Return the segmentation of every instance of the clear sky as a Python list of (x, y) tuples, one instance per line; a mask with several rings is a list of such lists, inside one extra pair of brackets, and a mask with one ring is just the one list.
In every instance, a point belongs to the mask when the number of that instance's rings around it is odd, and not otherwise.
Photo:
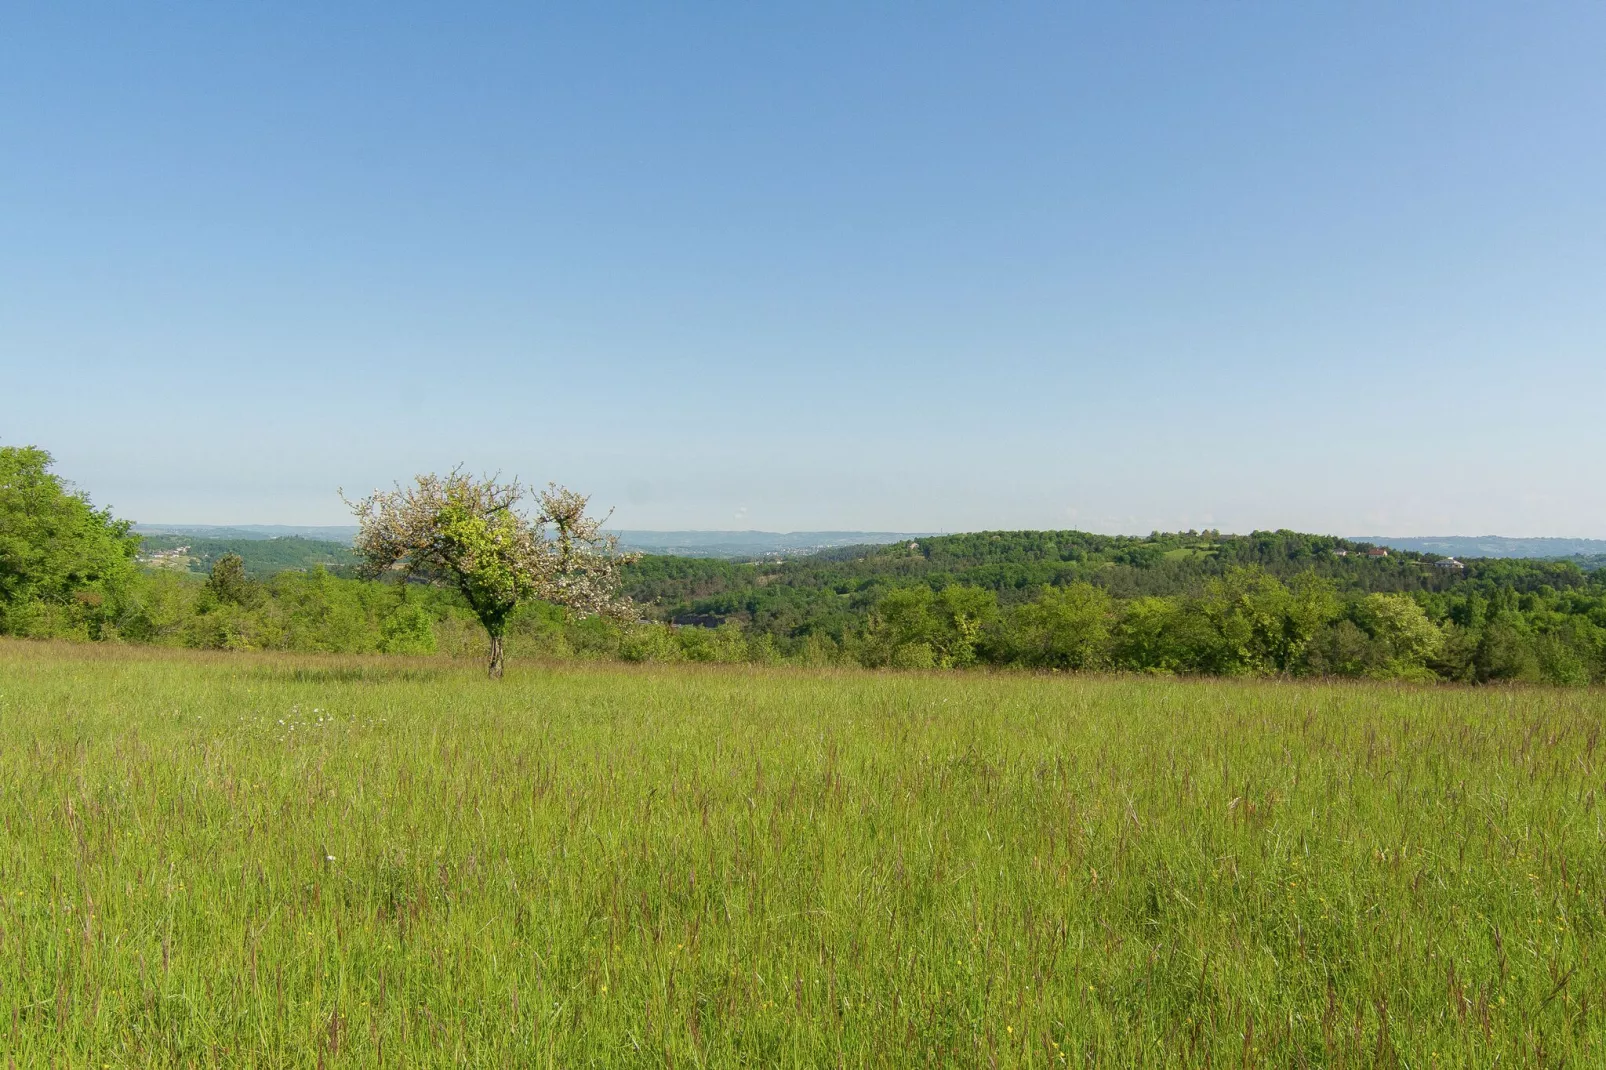
[(7, 5), (0, 13), (0, 444), (38, 443), (98, 502), (143, 522), (345, 523), (337, 496), (457, 463), (587, 490), (627, 528), (891, 529), (1285, 527), (1342, 534), (1606, 535), (1606, 4), (1589, 3), (1350, 3), (614, 5), (210, 4)]

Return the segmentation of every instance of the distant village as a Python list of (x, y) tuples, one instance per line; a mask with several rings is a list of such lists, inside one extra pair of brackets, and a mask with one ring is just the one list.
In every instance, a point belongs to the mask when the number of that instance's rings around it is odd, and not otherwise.
[(137, 561), (156, 567), (188, 567), (188, 558), (191, 548), (189, 544), (169, 549), (149, 551), (138, 555)]
[[(1431, 563), (1433, 567), (1446, 570), (1461, 570), (1465, 568), (1464, 564), (1453, 557), (1437, 559)], [(1365, 551), (1364, 556), (1373, 559), (1385, 558), (1389, 556), (1389, 551), (1382, 547), (1373, 547)], [(1347, 557), (1351, 553), (1346, 549), (1340, 548), (1333, 551), (1334, 555), (1340, 557)]]

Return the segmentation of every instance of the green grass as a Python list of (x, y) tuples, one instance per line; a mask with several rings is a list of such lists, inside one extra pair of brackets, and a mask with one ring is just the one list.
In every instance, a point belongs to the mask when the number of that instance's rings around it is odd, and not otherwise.
[(499, 686), (449, 662), (173, 653), (8, 642), (0, 647), (0, 1046), (15, 1065), (507, 1066), (1218, 1065), (1592, 1066), (1606, 1063), (1601, 729), (1606, 694), (1570, 691), (616, 666), (514, 667)]

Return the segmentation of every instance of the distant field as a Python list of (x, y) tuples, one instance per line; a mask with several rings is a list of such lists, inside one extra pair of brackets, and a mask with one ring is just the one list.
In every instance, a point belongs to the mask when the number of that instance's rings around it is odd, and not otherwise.
[(1606, 693), (1550, 690), (620, 666), (515, 667), (500, 686), (445, 661), (209, 654), (0, 641), (0, 1046), (16, 1065), (505, 1066), (1216, 1065), (1606, 1065), (1606, 853), (1600, 810)]

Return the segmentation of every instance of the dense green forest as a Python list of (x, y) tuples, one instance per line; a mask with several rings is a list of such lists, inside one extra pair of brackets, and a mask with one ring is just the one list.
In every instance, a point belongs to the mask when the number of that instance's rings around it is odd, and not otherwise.
[(1145, 537), (1099, 535), (1074, 531), (1016, 531), (928, 537), (893, 546), (865, 546), (779, 561), (748, 563), (647, 556), (630, 571), (631, 595), (659, 607), (667, 619), (732, 617), (776, 632), (818, 631), (826, 619), (851, 617), (875, 602), (885, 588), (919, 584), (937, 591), (956, 584), (991, 591), (1002, 608), (1038, 598), (1044, 587), (1088, 583), (1118, 599), (1202, 595), (1214, 581), (1246, 568), (1283, 581), (1320, 579), (1338, 594), (1460, 592), (1508, 587), (1527, 593), (1544, 586), (1569, 589), (1588, 585), (1588, 570), (1575, 560), (1477, 559), (1459, 562), (1429, 554), (1394, 551), (1376, 557), (1372, 545), (1287, 531), (1226, 535), (1215, 532), (1155, 533)]
[(1518, 679), (1579, 683), (1606, 678), (1606, 573), (1585, 571), (1576, 561), (1477, 559), (1459, 562), (1429, 554), (1396, 551), (1374, 556), (1370, 545), (1282, 530), (1237, 536), (1208, 531), (1130, 537), (1028, 530), (931, 537), (893, 546), (861, 547), (779, 562), (750, 564), (646, 557), (630, 572), (631, 594), (666, 622), (704, 626), (734, 625), (792, 655), (873, 665), (952, 666), (986, 663), (1053, 669), (1103, 669), (1221, 674), (1334, 674), (1472, 681)]
[[(1581, 685), (1606, 680), (1606, 570), (1587, 570), (1577, 560), (1451, 559), (1289, 531), (1226, 535), (1214, 531), (1111, 536), (1072, 531), (1014, 531), (928, 537), (761, 563), (650, 555), (625, 569), (626, 591), (641, 612), (635, 624), (577, 616), (541, 603), (518, 609), (507, 632), (509, 656), (614, 657), (630, 660), (777, 661), (920, 669), (1004, 666), (1038, 670), (1228, 675), (1324, 675), (1470, 682), (1525, 681)], [(182, 568), (140, 564), (166, 542), (140, 537), (55, 477), (42, 450), (0, 449), (0, 633), (200, 647), (479, 655), (485, 638), (461, 597), (442, 588), (346, 578), (328, 569), (350, 551), (338, 544), (291, 538), (220, 543), (159, 537), (191, 548)]]

